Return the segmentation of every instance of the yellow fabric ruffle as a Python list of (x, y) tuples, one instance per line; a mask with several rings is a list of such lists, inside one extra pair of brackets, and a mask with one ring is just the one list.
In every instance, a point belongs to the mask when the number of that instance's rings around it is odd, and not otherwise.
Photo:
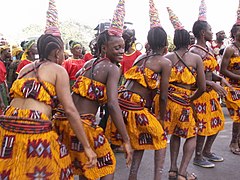
[[(0, 174), (2, 178), (11, 179), (33, 179), (37, 178), (42, 179), (51, 179), (55, 180), (64, 179), (71, 179), (73, 180), (73, 176), (71, 166), (71, 160), (65, 145), (59, 141), (59, 137), (55, 131), (51, 131), (37, 134), (28, 134), (12, 132), (9, 131), (0, 127), (0, 155), (1, 153), (0, 162)], [(28, 113), (27, 115), (28, 110), (23, 110), (15, 109), (21, 117), (29, 117)], [(6, 115), (12, 114), (12, 108), (6, 111)], [(42, 115), (41, 117), (46, 118), (46, 115)], [(21, 122), (21, 119), (18, 120)]]
[[(23, 78), (15, 80), (10, 90), (10, 94), (11, 98), (24, 98), (26, 93), (31, 93), (31, 91), (37, 91), (35, 99), (41, 102), (43, 102), (51, 106), (53, 105), (53, 101), (50, 96), (48, 92), (40, 85), (39, 81), (35, 78)], [(54, 85), (48, 82), (44, 81), (42, 81), (47, 88), (51, 94), (52, 96), (56, 96), (56, 92), (55, 87)], [(26, 83), (28, 83), (28, 82), (32, 83), (32, 89), (25, 89)], [(24, 92), (25, 90), (25, 94)]]
[[(84, 76), (79, 76), (72, 88), (72, 91), (77, 94), (88, 99), (93, 100), (97, 100), (99, 103), (104, 104), (107, 102), (106, 86), (98, 81), (92, 80), (91, 79)], [(95, 91), (94, 93), (93, 87), (95, 87)], [(93, 83), (94, 85), (91, 84)]]
[(215, 70), (218, 65), (217, 60), (212, 56), (208, 56), (207, 58), (203, 60), (204, 70), (208, 72), (211, 72)]
[[(124, 77), (128, 80), (135, 80), (140, 84), (145, 87), (147, 87), (151, 89), (154, 89), (159, 88), (160, 84), (160, 77), (158, 73), (156, 73), (150, 69), (146, 68), (143, 71), (142, 67), (134, 66), (124, 73)], [(145, 73), (146, 80), (146, 81), (145, 81), (144, 75)], [(147, 80), (148, 84), (148, 86), (146, 82)]]
[[(150, 113), (147, 108), (143, 107), (145, 106), (145, 100), (139, 95), (135, 93), (128, 91), (123, 92), (119, 93), (119, 99), (133, 103), (139, 104), (139, 106), (142, 106), (142, 110), (127, 110), (120, 106), (122, 110), (123, 114), (124, 121), (129, 135), (132, 147), (135, 150), (158, 150), (164, 148), (166, 148), (167, 144), (166, 140), (167, 140), (163, 129), (160, 123), (153, 114)], [(128, 104), (128, 103), (124, 104), (127, 108)]]
[(120, 146), (123, 144), (122, 136), (121, 136), (113, 122), (110, 117), (109, 117), (107, 121), (107, 124), (105, 130), (105, 135), (110, 143), (110, 144)]
[(230, 70), (233, 69), (236, 64), (240, 64), (240, 56), (235, 57), (231, 58), (228, 66)]
[(49, 119), (48, 116), (40, 112), (28, 109), (22, 109), (16, 108), (12, 106), (8, 106), (4, 113), (7, 116), (12, 116), (23, 117), (37, 119), (47, 120)]
[[(195, 83), (196, 81), (196, 73), (194, 74), (195, 76), (195, 78), (192, 74), (187, 68), (188, 67), (182, 67), (184, 68), (180, 71), (176, 68), (178, 67), (173, 67), (171, 70), (171, 75), (169, 81), (170, 82), (174, 82), (179, 83), (186, 84), (190, 85)], [(191, 70), (194, 68), (190, 67)]]
[[(87, 179), (92, 180), (114, 173), (116, 164), (116, 160), (113, 152), (108, 141), (105, 136), (102, 128), (98, 126), (91, 126), (93, 120), (87, 120), (89, 119), (82, 120), (84, 129), (88, 139), (91, 147), (97, 155), (98, 161), (97, 165), (93, 168), (89, 169), (84, 165), (88, 160), (84, 152), (83, 147), (79, 141), (78, 141), (76, 136), (71, 127), (69, 122), (67, 118), (55, 116), (54, 120), (55, 124), (56, 130), (59, 134), (64, 144), (69, 148), (69, 152), (71, 157), (74, 168), (74, 175), (84, 175)], [(87, 116), (94, 117), (96, 116), (87, 114), (82, 116)]]
[(225, 87), (225, 89), (227, 92), (227, 96), (225, 98), (225, 102), (228, 109), (230, 115), (233, 121), (237, 123), (240, 123), (240, 117), (239, 113), (240, 103), (240, 96), (239, 98), (240, 91), (240, 87), (234, 87), (234, 91), (230, 90), (230, 88), (229, 87)]
[(216, 91), (212, 90), (208, 91), (210, 92), (204, 92), (201, 96), (201, 97), (194, 101), (195, 108), (197, 116), (198, 131), (198, 135), (205, 136), (210, 136), (215, 134), (224, 129), (224, 125), (225, 121), (221, 106), (218, 100), (218, 95)]
[[(164, 120), (164, 129), (166, 134), (173, 134), (180, 137), (185, 138), (195, 137), (197, 130), (197, 126), (194, 117), (193, 113), (193, 109), (188, 105), (183, 105), (174, 101), (169, 98), (168, 99), (168, 100), (165, 119)], [(184, 100), (186, 96), (188, 96), (192, 95), (193, 91), (179, 87), (170, 84), (170, 88), (173, 90), (170, 92), (172, 96), (176, 96)], [(159, 109), (159, 95), (157, 94), (155, 105), (156, 106), (158, 106), (154, 109)]]

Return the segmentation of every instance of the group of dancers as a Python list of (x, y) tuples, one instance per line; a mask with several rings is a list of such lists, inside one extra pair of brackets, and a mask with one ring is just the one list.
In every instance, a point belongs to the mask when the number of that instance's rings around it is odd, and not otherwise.
[[(170, 164), (168, 178), (172, 180), (193, 180), (198, 178), (195, 174), (186, 172), (195, 150), (193, 164), (206, 168), (215, 166), (214, 162), (222, 162), (224, 158), (212, 152), (212, 145), (219, 132), (224, 129), (224, 117), (220, 103), (219, 98), (225, 98), (226, 105), (233, 120), (232, 139), (229, 149), (235, 154), (240, 155), (240, 120), (239, 116), (240, 100), (239, 91), (240, 67), (240, 7), (236, 23), (231, 28), (232, 43), (224, 50), (220, 66), (207, 43), (213, 39), (211, 27), (206, 18), (206, 3), (201, 0), (198, 19), (193, 25), (192, 32), (196, 39), (196, 44), (190, 45), (190, 32), (186, 30), (172, 10), (168, 7), (169, 16), (174, 28), (174, 51), (168, 53), (168, 45), (167, 34), (161, 24), (153, 0), (149, 0), (150, 29), (147, 36), (146, 52), (142, 54), (134, 50), (132, 46), (135, 39), (133, 31), (124, 30), (125, 0), (120, 0), (114, 13), (110, 27), (99, 34), (96, 40), (94, 58), (84, 63), (80, 61), (82, 69), (71, 69), (76, 62), (65, 60), (64, 51), (64, 45), (58, 26), (58, 17), (56, 5), (54, 0), (50, 0), (47, 15), (47, 23), (45, 33), (38, 38), (35, 48), (32, 41), (27, 44), (25, 54), (30, 48), (34, 48), (38, 51), (39, 57), (32, 56), (34, 62), (23, 62), (17, 71), (18, 77), (12, 84), (9, 92), (10, 102), (0, 117), (0, 179), (74, 179), (73, 175), (78, 175), (80, 179), (113, 179), (116, 166), (116, 160), (112, 147), (122, 147), (126, 155), (126, 165), (130, 167), (129, 180), (138, 180), (137, 174), (145, 150), (154, 150), (154, 180), (160, 180), (162, 176), (167, 144), (167, 136), (171, 134), (170, 143)], [(99, 126), (96, 115), (104, 105), (109, 115), (105, 124), (104, 128)], [(185, 139), (180, 167), (177, 162), (182, 138)], [(78, 51), (80, 44), (72, 41), (70, 47)], [(220, 76), (214, 72), (219, 65)], [(128, 57), (131, 63), (122, 60)]]

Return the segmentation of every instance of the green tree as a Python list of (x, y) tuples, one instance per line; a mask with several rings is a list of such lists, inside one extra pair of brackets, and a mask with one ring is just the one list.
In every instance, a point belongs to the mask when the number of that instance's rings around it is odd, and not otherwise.
[(175, 45), (173, 44), (173, 40), (171, 36), (169, 35), (167, 36), (168, 44), (168, 51), (171, 52), (175, 49)]
[[(68, 47), (68, 43), (70, 40), (74, 40), (82, 43), (82, 44), (85, 48), (89, 49), (88, 44), (89, 46), (89, 42), (94, 38), (94, 34), (97, 32), (94, 32), (93, 28), (89, 26), (81, 24), (78, 22), (74, 20), (67, 20), (62, 22), (61, 23), (60, 21), (59, 26), (62, 36), (62, 38), (66, 46), (64, 47)], [(32, 24), (22, 30), (23, 34), (24, 37), (28, 38), (39, 37), (44, 31), (44, 29), (46, 28), (36, 24)]]

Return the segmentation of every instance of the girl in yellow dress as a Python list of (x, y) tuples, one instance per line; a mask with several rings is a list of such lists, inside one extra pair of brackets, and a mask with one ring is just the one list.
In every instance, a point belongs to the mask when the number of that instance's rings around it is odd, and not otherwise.
[[(59, 31), (55, 23), (51, 21), (47, 26), (45, 33), (38, 39), (37, 48), (41, 59), (25, 66), (20, 72), (18, 78), (13, 84), (10, 93), (12, 100), (10, 105), (6, 110), (3, 116), (0, 117), (0, 175), (1, 179), (53, 179), (57, 180), (62, 179), (73, 179), (71, 160), (67, 149), (65, 145), (61, 143), (60, 138), (57, 133), (53, 130), (53, 125), (51, 121), (52, 115), (52, 109), (55, 108), (59, 101), (63, 106), (70, 123), (83, 147), (87, 160), (85, 166), (89, 168), (93, 167), (97, 163), (96, 155), (91, 148), (84, 131), (80, 117), (71, 97), (68, 76), (66, 70), (60, 65), (63, 61), (64, 44)], [(53, 10), (54, 1), (50, 1), (49, 13), (54, 13)]]
[(226, 77), (228, 81), (232, 86), (232, 88), (226, 87), (227, 94), (226, 99), (226, 105), (228, 109), (230, 115), (233, 121), (232, 133), (232, 137), (230, 145), (230, 149), (233, 154), (240, 155), (240, 117), (239, 113), (240, 103), (239, 93), (240, 89), (240, 39), (240, 6), (238, 9), (238, 14), (236, 23), (233, 26), (231, 30), (231, 34), (233, 41), (234, 39), (233, 43), (228, 46), (224, 52), (222, 60), (221, 68), (220, 72)]
[[(184, 28), (176, 16), (170, 8), (168, 8), (170, 19), (173, 25), (175, 30), (174, 37), (174, 43), (175, 47), (174, 51), (166, 55), (165, 57), (171, 60), (172, 64), (171, 76), (169, 81), (170, 83), (168, 92), (168, 96), (167, 111), (164, 121), (164, 129), (167, 134), (171, 134), (170, 147), (170, 152), (171, 164), (169, 172), (169, 179), (173, 180), (176, 179), (180, 180), (183, 179), (196, 179), (196, 177), (193, 173), (190, 175), (187, 174), (187, 168), (196, 146), (196, 141), (197, 125), (195, 121), (194, 114), (194, 109), (193, 101), (200, 97), (205, 90), (206, 86), (204, 71), (202, 62), (199, 56), (188, 51), (188, 47), (190, 43), (190, 34)], [(177, 165), (177, 160), (180, 146), (181, 138), (186, 139), (183, 145), (183, 154), (181, 162), (179, 169)]]

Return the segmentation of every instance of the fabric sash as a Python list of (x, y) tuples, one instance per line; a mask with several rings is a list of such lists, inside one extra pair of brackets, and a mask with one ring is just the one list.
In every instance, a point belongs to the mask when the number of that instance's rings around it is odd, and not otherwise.
[[(28, 118), (19, 117), (15, 116), (9, 116), (1, 115), (0, 118), (0, 126), (5, 129), (9, 131), (18, 133), (27, 134), (35, 134), (44, 133), (48, 132), (52, 130), (52, 122), (48, 120), (39, 120)], [(22, 122), (19, 122), (20, 121)]]

